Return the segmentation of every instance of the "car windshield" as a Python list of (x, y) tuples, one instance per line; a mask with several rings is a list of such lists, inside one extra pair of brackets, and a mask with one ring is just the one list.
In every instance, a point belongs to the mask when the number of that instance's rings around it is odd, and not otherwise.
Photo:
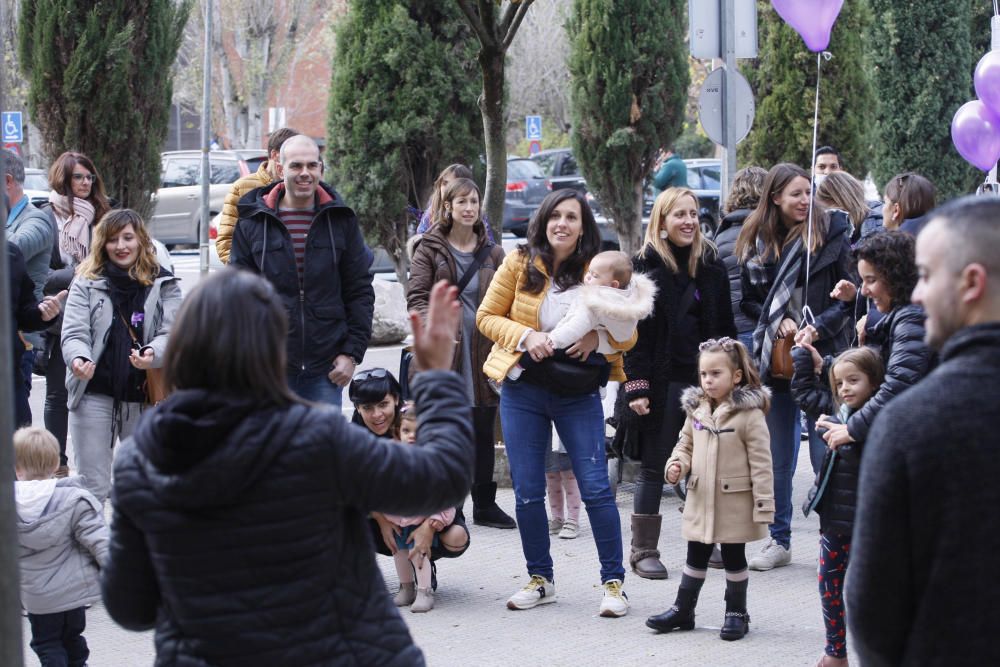
[(544, 175), (538, 165), (531, 160), (512, 160), (508, 162), (508, 169), (507, 180), (524, 180), (534, 178), (544, 178)]
[(27, 173), (25, 176), (24, 189), (31, 190), (49, 190), (49, 184), (46, 175), (37, 173)]
[(535, 163), (538, 164), (544, 174), (548, 176), (552, 176), (554, 171), (556, 156), (555, 154), (548, 154), (546, 155), (539, 155), (532, 158)]

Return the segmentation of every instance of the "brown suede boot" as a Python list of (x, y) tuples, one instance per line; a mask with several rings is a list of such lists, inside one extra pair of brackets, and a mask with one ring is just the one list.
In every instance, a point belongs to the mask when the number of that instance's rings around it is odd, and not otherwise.
[(660, 553), (658, 549), (658, 541), (660, 533), (662, 520), (661, 515), (631, 514), (632, 531), (631, 551), (629, 560), (631, 568), (637, 576), (648, 579), (668, 579), (668, 571), (660, 560)]

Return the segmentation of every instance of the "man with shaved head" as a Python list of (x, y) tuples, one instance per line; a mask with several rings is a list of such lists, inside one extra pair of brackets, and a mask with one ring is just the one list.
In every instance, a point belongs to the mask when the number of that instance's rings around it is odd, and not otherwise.
[(371, 335), (374, 295), (369, 270), (372, 254), (364, 242), (356, 215), (332, 188), (321, 181), (323, 167), (317, 142), (302, 134), (287, 138), (280, 147), (275, 182), (245, 194), (238, 204), (239, 220), (234, 231), (229, 263), (261, 274), (273, 284), (283, 300), (288, 316), (287, 370), (290, 387), (304, 399), (341, 407), (343, 387), (350, 383), (356, 365), (362, 361)]
[(926, 341), (939, 352), (939, 366), (918, 384), (888, 404), (878, 416), (866, 442), (862, 461), (857, 514), (847, 581), (847, 618), (862, 665), (1000, 665), (1000, 643), (993, 634), (1000, 626), (1000, 533), (996, 518), (1000, 500), (1000, 198), (966, 196), (935, 211), (917, 239), (916, 258), (920, 277), (911, 299), (926, 309)]

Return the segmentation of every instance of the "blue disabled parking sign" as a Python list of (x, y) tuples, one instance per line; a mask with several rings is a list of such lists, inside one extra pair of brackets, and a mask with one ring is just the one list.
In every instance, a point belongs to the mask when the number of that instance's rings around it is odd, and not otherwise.
[(526, 127), (526, 139), (529, 141), (540, 141), (542, 138), (542, 117), (539, 115), (530, 115), (525, 117)]
[(0, 115), (0, 131), (2, 131), (2, 143), (23, 143), (22, 114), (20, 111), (3, 111)]

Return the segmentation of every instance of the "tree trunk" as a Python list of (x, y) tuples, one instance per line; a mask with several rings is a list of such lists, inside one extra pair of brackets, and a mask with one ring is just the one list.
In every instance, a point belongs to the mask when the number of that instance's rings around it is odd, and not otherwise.
[(640, 249), (642, 242), (642, 221), (643, 191), (641, 181), (634, 188), (634, 206), (630, 209), (624, 209), (620, 211), (610, 211), (614, 217), (614, 224), (618, 237), (620, 249), (631, 257)]
[(483, 74), (483, 92), (480, 98), (480, 106), (483, 118), (487, 166), (486, 185), (484, 197), (484, 210), (498, 240), (504, 234), (502, 229), (507, 178), (504, 109), (504, 52), (483, 46), (479, 55), (479, 61)]

